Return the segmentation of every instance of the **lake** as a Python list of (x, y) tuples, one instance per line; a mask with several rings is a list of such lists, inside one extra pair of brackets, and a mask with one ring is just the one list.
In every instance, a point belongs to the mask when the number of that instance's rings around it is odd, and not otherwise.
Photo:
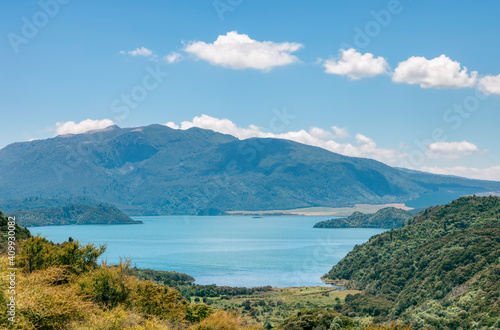
[(256, 218), (246, 216), (156, 216), (154, 217), (134, 217), (134, 219), (143, 221), (144, 225), (93, 225), (33, 227), (28, 229), (34, 234), (39, 233), (55, 243), (66, 241), (70, 236), (83, 243), (107, 244), (107, 251), (102, 257), (112, 263), (117, 263), (121, 257), (130, 257), (134, 267), (176, 271), (192, 275), (198, 284), (210, 284), (251, 287), (268, 285), (279, 287), (324, 285), (320, 277), (326, 273), (356, 245), (367, 241), (370, 237), (384, 231), (379, 229), (318, 229), (312, 228), (315, 223), (333, 217), (283, 216)]

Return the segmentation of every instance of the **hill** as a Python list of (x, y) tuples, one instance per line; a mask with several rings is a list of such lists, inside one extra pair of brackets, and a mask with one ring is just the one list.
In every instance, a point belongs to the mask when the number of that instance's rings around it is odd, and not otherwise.
[(0, 200), (24, 199), (34, 197), (46, 199), (71, 198), (83, 196), (114, 205), (130, 215), (187, 214), (220, 214), (226, 211), (255, 210), (284, 210), (308, 207), (342, 207), (362, 204), (411, 203), (413, 207), (424, 206), (465, 195), (500, 190), (500, 183), (436, 175), (393, 168), (374, 160), (342, 156), (323, 149), (286, 140), (253, 138), (245, 140), (199, 128), (178, 131), (160, 124), (134, 128), (120, 128), (116, 126), (83, 134), (65, 135), (49, 139), (11, 144), (0, 151)]
[(64, 207), (72, 205), (78, 205), (97, 206), (101, 205), (110, 206), (110, 205), (96, 200), (88, 197), (79, 196), (77, 197), (53, 198), (46, 198), (34, 197), (15, 199), (6, 199), (0, 200), (0, 208), (3, 212), (8, 213), (19, 211), (42, 209), (57, 208)]
[(5, 249), (7, 245), (9, 240), (8, 235), (9, 231), (12, 231), (12, 224), (14, 228), (14, 236), (16, 241), (22, 240), (31, 237), (31, 234), (28, 229), (21, 227), (17, 222), (13, 221), (8, 221), (11, 220), (0, 211), (0, 252), (5, 253), (4, 249)]
[(10, 216), (14, 216), (19, 224), (26, 227), (57, 225), (72, 225), (95, 224), (140, 224), (143, 222), (134, 220), (113, 206), (108, 206), (100, 205), (96, 206), (82, 205), (71, 205), (62, 207), (43, 209), (38, 209), (19, 211), (15, 211), (8, 214)]
[(411, 213), (407, 211), (391, 207), (384, 208), (372, 214), (366, 214), (356, 211), (352, 215), (345, 218), (338, 218), (319, 222), (314, 225), (314, 228), (398, 228), (403, 226), (407, 221), (413, 217)]
[(357, 295), (346, 298), (346, 303), (338, 309), (351, 316), (370, 315), (379, 321), (396, 320), (418, 328), (426, 326), (454, 329), (461, 327), (465, 329), (500, 326), (500, 197), (476, 197), (459, 198), (448, 205), (432, 207), (410, 220), (406, 226), (374, 236), (368, 242), (356, 247), (324, 277), (336, 283), (341, 283), (351, 289), (363, 290), (364, 294)]

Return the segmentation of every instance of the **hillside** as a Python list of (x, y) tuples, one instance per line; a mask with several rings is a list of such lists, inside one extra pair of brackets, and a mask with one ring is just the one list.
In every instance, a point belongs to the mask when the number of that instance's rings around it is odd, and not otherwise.
[(15, 199), (0, 199), (0, 210), (3, 210), (3, 212), (8, 213), (19, 211), (42, 209), (57, 208), (64, 207), (72, 205), (78, 205), (97, 206), (102, 205), (109, 206), (109, 205), (88, 197), (79, 196), (77, 197), (53, 198), (46, 198), (34, 197)]
[(359, 212), (354, 212), (352, 215), (345, 218), (338, 218), (319, 222), (314, 225), (314, 228), (398, 228), (403, 226), (407, 221), (413, 217), (411, 213), (407, 211), (391, 207), (384, 208), (372, 214), (366, 214)]
[(19, 211), (15, 211), (8, 214), (14, 216), (19, 224), (26, 227), (57, 225), (72, 225), (95, 224), (140, 224), (143, 222), (134, 220), (129, 217), (113, 206), (108, 206), (100, 205), (96, 206), (82, 205), (72, 205), (62, 207), (43, 209), (38, 209)]
[(411, 203), (413, 207), (429, 205), (444, 199), (449, 200), (463, 195), (500, 190), (500, 183), (436, 175), (393, 168), (374, 160), (342, 156), (323, 149), (286, 140), (253, 138), (245, 140), (203, 129), (174, 130), (161, 124), (135, 128), (120, 128), (116, 126), (83, 134), (58, 136), (50, 139), (11, 144), (0, 151), (0, 200), (26, 199), (34, 196), (45, 199), (69, 198), (83, 196), (114, 205), (130, 215), (185, 214), (219, 214), (226, 211), (255, 210), (284, 210), (315, 206), (340, 207), (363, 204)]
[(365, 294), (350, 297), (340, 309), (351, 316), (371, 315), (379, 321), (397, 320), (416, 327), (428, 326), (455, 329), (461, 326), (465, 329), (500, 326), (500, 197), (463, 197), (447, 205), (432, 207), (411, 219), (407, 225), (397, 230), (389, 231), (373, 237), (368, 242), (358, 246), (336, 265), (332, 269), (325, 277), (338, 283), (342, 283), (351, 289), (363, 290)]
[[(7, 245), (8, 240), (9, 241), (8, 237), (9, 227), (9, 221), (8, 217), (4, 215), (2, 211), (0, 211), (0, 252), (5, 253), (4, 249)], [(31, 235), (28, 229), (22, 227), (17, 223), (14, 224), (15, 237), (16, 241), (22, 240), (31, 237)]]

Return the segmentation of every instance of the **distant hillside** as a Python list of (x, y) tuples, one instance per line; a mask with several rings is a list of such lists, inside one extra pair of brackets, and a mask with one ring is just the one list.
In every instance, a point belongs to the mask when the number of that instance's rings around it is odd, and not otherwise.
[(347, 157), (323, 149), (286, 140), (256, 138), (240, 140), (232, 136), (198, 128), (177, 130), (161, 125), (151, 125), (146, 127), (130, 128), (111, 127), (99, 131), (12, 144), (0, 150), (0, 200), (24, 199), (35, 196), (45, 199), (71, 198), (77, 196), (84, 196), (113, 205), (130, 215), (187, 214), (220, 214), (227, 211), (285, 210), (308, 207), (341, 207), (365, 204), (410, 203), (412, 207), (432, 205), (465, 195), (495, 191), (500, 191), (500, 182), (480, 181), (397, 169), (370, 159)]
[[(0, 240), (0, 252), (5, 253), (3, 251), (6, 247), (8, 240), (8, 233), (11, 229), (9, 225), (9, 221), (8, 217), (4, 215), (2, 211), (0, 211), (0, 231), (1, 235)], [(31, 235), (28, 229), (22, 227), (16, 222), (14, 225), (14, 229), (16, 241), (17, 245), (17, 241), (29, 238)]]
[(20, 211), (40, 209), (58, 208), (73, 205), (102, 206), (111, 206), (91, 198), (82, 196), (77, 197), (53, 198), (47, 198), (33, 197), (17, 199), (0, 200), (0, 209), (7, 213), (16, 211)]
[(380, 321), (398, 320), (418, 328), (426, 326), (444, 329), (500, 327), (500, 197), (463, 197), (447, 205), (432, 207), (411, 219), (405, 227), (374, 236), (368, 242), (356, 247), (327, 274), (325, 278), (344, 285), (349, 288), (363, 290), (365, 294), (346, 297), (346, 303), (337, 309), (352, 316), (370, 315)]
[(345, 218), (338, 218), (319, 222), (314, 225), (314, 228), (398, 228), (403, 226), (407, 221), (413, 217), (411, 213), (407, 211), (391, 207), (384, 208), (372, 214), (366, 214), (359, 212), (354, 212), (352, 215)]
[(143, 222), (132, 219), (113, 206), (108, 206), (100, 205), (96, 206), (80, 205), (71, 205), (67, 206), (54, 208), (18, 211), (9, 213), (10, 216), (15, 216), (17, 222), (21, 225), (27, 227), (38, 226), (61, 225), (105, 224), (139, 224)]

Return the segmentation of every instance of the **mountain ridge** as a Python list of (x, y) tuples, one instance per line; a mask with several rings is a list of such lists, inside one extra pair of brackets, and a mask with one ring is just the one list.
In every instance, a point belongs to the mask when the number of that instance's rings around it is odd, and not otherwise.
[(288, 209), (317, 206), (340, 207), (360, 204), (413, 203), (413, 207), (437, 204), (443, 199), (449, 200), (463, 195), (500, 190), (500, 182), (484, 181), (402, 171), (371, 159), (348, 157), (319, 148), (287, 140), (267, 138), (254, 138), (240, 140), (233, 136), (199, 128), (179, 130), (156, 124), (142, 127), (128, 128), (117, 127), (80, 134), (60, 136), (50, 139), (14, 143), (0, 150), (0, 200), (35, 197), (48, 198), (67, 198), (83, 196), (114, 205), (130, 215), (201, 214), (220, 214), (226, 211)]

